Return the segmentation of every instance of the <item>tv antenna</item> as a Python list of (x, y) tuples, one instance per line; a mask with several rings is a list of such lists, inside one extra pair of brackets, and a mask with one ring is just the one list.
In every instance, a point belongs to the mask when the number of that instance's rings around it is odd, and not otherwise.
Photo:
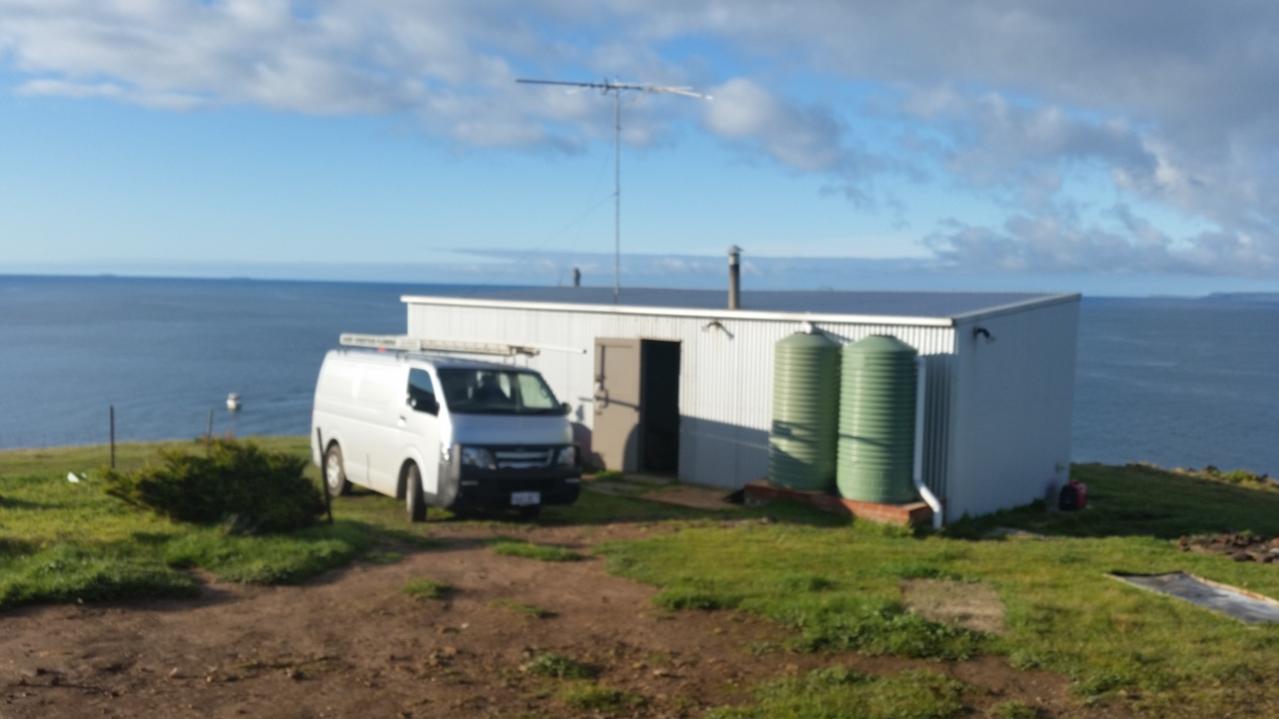
[(622, 93), (627, 91), (660, 94), (675, 94), (705, 100), (711, 100), (712, 96), (695, 91), (691, 87), (675, 86), (664, 86), (641, 83), (625, 83), (607, 79), (601, 82), (580, 82), (536, 79), (517, 79), (516, 83), (543, 85), (549, 85), (599, 90), (604, 95), (613, 94), (615, 102), (614, 112), (615, 186), (614, 190), (615, 220), (614, 277), (613, 298), (615, 304), (619, 302), (620, 292), (620, 206), (621, 188), (620, 183), (621, 99)]

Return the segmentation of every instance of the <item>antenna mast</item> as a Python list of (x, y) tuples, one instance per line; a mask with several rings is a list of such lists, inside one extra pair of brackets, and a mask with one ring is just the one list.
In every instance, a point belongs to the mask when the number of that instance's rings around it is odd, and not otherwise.
[(605, 95), (612, 93), (615, 101), (614, 116), (614, 140), (615, 178), (614, 198), (615, 202), (614, 241), (614, 278), (613, 297), (615, 305), (620, 300), (620, 209), (621, 187), (620, 183), (621, 135), (621, 92), (628, 91), (680, 95), (711, 101), (711, 96), (697, 92), (688, 87), (662, 86), (638, 83), (623, 83), (611, 80), (600, 82), (581, 82), (529, 79), (517, 79), (516, 83), (527, 84), (550, 85), (600, 90)]

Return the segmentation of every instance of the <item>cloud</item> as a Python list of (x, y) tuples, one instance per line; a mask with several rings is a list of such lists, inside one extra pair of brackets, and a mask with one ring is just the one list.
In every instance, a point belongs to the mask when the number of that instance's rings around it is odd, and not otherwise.
[(846, 126), (831, 108), (815, 104), (788, 103), (749, 78), (737, 77), (710, 89), (715, 100), (704, 109), (703, 123), (706, 128), (720, 137), (762, 153), (785, 168), (801, 172), (821, 173), (833, 178), (834, 187), (849, 199), (863, 206), (875, 205), (874, 179), (879, 175), (900, 168), (887, 158), (876, 156), (860, 148), (848, 134)]
[(1175, 239), (1125, 205), (1117, 205), (1104, 212), (1105, 221), (1090, 221), (1069, 207), (1049, 207), (1034, 213), (1016, 213), (998, 227), (971, 225), (952, 220), (946, 226), (924, 238), (943, 266), (968, 271), (1002, 272), (1039, 272), (1166, 275), (1206, 275), (1265, 278), (1279, 268), (1279, 258), (1270, 246), (1250, 240), (1246, 235), (1216, 230), (1201, 232), (1189, 238)]
[[(681, 123), (692, 122), (741, 152), (793, 173), (820, 176), (830, 190), (864, 206), (883, 206), (907, 218), (912, 200), (883, 189), (893, 181), (940, 178), (956, 196), (994, 197), (1008, 216), (984, 229), (970, 221), (937, 228), (930, 242), (949, 261), (989, 262), (993, 251), (1018, 267), (1061, 266), (1071, 252), (1091, 252), (1098, 267), (1121, 261), (1133, 268), (1181, 267), (1201, 272), (1256, 272), (1279, 256), (1279, 102), (1271, 88), (1279, 71), (1278, 4), (1085, 0), (1063, 3), (1006, 0), (776, 3), (771, 0), (571, 0), (467, 2), (381, 0), (0, 0), (0, 60), (17, 70), (17, 93), (111, 100), (185, 112), (225, 104), (318, 115), (380, 114), (413, 117), (425, 131), (469, 147), (547, 147), (571, 153), (609, 135), (611, 105), (595, 95), (515, 85), (521, 73), (592, 77), (600, 73), (664, 83), (713, 85), (714, 104), (641, 96), (627, 100), (625, 141), (636, 144), (664, 143)], [(1124, 223), (1108, 208), (1115, 203), (1162, 207), (1187, 221)], [(867, 119), (893, 126), (894, 142), (872, 141), (857, 130)], [(799, 100), (773, 87), (818, 87), (822, 101)], [(1071, 178), (1089, 176), (1091, 198), (1080, 198)], [(851, 87), (870, 99), (844, 103)]]

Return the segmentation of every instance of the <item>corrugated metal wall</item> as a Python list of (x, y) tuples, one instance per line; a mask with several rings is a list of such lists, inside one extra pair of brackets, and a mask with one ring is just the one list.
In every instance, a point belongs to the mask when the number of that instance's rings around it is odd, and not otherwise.
[(925, 485), (939, 498), (948, 498), (948, 469), (950, 428), (953, 405), (951, 400), (953, 388), (951, 371), (954, 363), (954, 354), (937, 354), (923, 356), (925, 374), (924, 409), (922, 467), (922, 475)]
[[(593, 419), (594, 345), (596, 337), (641, 338), (681, 342), (680, 407), (681, 411), (680, 478), (686, 482), (735, 488), (767, 474), (767, 439), (771, 421), (773, 346), (780, 338), (802, 329), (799, 320), (742, 319), (710, 312), (698, 317), (628, 314), (539, 308), (454, 306), (445, 304), (409, 303), (407, 332), (411, 335), (451, 340), (523, 343), (585, 349), (585, 354), (545, 351), (526, 362), (541, 372), (559, 396), (574, 406), (573, 418), (587, 443)], [(893, 334), (925, 355), (943, 355), (954, 352), (954, 329), (944, 326), (835, 323), (818, 323), (818, 327), (847, 342), (873, 334)], [(949, 363), (942, 359), (929, 359), (928, 411), (930, 433), (943, 434), (951, 421)], [(931, 487), (945, 494), (947, 441), (929, 441), (925, 454), (925, 474)]]
[[(1068, 479), (1071, 459), (1071, 428), (1079, 304), (1078, 299), (1013, 313), (961, 322), (956, 328), (957, 353), (953, 356), (951, 401), (953, 415), (962, 419), (950, 424), (947, 506), (948, 520), (981, 515), (1043, 499)], [(985, 333), (974, 333), (979, 326)]]

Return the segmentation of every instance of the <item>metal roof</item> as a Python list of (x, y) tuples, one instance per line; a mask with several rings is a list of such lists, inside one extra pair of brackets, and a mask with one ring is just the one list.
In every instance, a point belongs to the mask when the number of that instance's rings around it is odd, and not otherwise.
[(855, 321), (949, 326), (959, 321), (971, 320), (1079, 299), (1079, 294), (930, 292), (757, 291), (743, 292), (741, 310), (728, 310), (726, 291), (681, 289), (623, 288), (618, 304), (612, 303), (612, 288), (590, 287), (532, 287), (528, 288), (470, 288), (453, 293), (448, 291), (427, 296), (405, 295), (401, 300), (406, 303), (521, 308), (602, 313), (735, 317), (746, 319), (797, 319)]

